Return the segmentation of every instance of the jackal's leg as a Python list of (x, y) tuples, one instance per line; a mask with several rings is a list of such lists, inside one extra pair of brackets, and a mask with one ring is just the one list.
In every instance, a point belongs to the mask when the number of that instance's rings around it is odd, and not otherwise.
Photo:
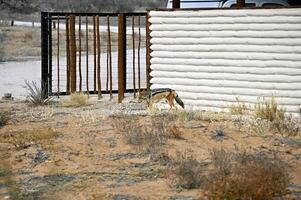
[(173, 109), (171, 108), (174, 107), (174, 101), (175, 97), (173, 93), (170, 93), (170, 94), (166, 96), (166, 98), (170, 106), (170, 109), (169, 110)]

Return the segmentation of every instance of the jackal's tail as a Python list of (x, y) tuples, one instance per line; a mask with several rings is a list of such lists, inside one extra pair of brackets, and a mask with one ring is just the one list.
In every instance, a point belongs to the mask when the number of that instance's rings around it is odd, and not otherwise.
[(184, 104), (182, 100), (180, 99), (178, 95), (176, 95), (175, 100), (184, 110)]

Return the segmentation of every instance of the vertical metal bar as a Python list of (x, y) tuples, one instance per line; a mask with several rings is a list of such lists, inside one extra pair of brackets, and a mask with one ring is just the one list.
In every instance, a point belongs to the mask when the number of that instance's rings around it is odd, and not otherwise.
[(67, 80), (66, 89), (66, 93), (69, 94), (70, 92), (70, 52), (69, 35), (69, 16), (66, 16), (66, 47), (67, 63), (67, 67), (66, 65), (67, 70), (66, 71), (67, 75), (66, 82)]
[(151, 65), (150, 60), (151, 59), (150, 52), (151, 54), (150, 46), (150, 42), (151, 38), (150, 33), (150, 24), (149, 20), (150, 16), (149, 17), (149, 13), (148, 11), (146, 18), (146, 70), (147, 86), (147, 90), (151, 89), (150, 88), (150, 77), (151, 79), (150, 74), (151, 70), (150, 69), (150, 63)]
[(48, 58), (49, 53), (48, 51), (49, 39), (48, 37), (49, 33), (48, 29), (49, 25), (48, 24), (48, 20), (49, 14), (45, 12), (42, 12), (41, 15), (41, 87), (45, 94), (45, 96), (48, 96), (48, 91), (49, 93), (48, 86), (48, 67), (49, 61), (48, 63), (49, 56)]
[(60, 88), (60, 31), (59, 33), (60, 25), (60, 20), (58, 15), (57, 22), (57, 94), (59, 98)]
[(141, 65), (140, 58), (141, 42), (141, 18), (139, 14), (138, 19), (138, 24), (139, 28), (138, 33), (138, 93), (140, 93), (141, 87), (141, 71), (140, 73), (141, 69), (140, 71)]
[(133, 14), (132, 19), (132, 40), (133, 56), (133, 88), (134, 98), (136, 98), (136, 84), (135, 73), (136, 75), (135, 68), (135, 32), (134, 25), (135, 21), (135, 17)]
[(172, 5), (173, 9), (177, 9), (180, 8), (180, 0), (173, 0), (172, 3)]
[(79, 39), (79, 62), (78, 61), (79, 67), (79, 91), (82, 92), (82, 75), (81, 60), (81, 15), (79, 15), (79, 26), (78, 33), (79, 37), (78, 35)]
[(124, 14), (119, 14), (118, 17), (118, 102), (121, 103), (124, 97), (124, 93), (126, 88), (125, 86), (125, 82), (124, 77), (125, 79), (124, 73), (126, 73), (126, 18)]
[(245, 0), (236, 0), (237, 2), (237, 6), (235, 7), (241, 8), (245, 7)]
[(88, 64), (89, 57), (89, 53), (88, 36), (89, 32), (88, 31), (88, 17), (86, 14), (86, 90), (88, 97), (89, 95), (89, 62)]
[(71, 15), (70, 18), (70, 32), (69, 30), (70, 38), (70, 80), (71, 78), (70, 83), (71, 83), (70, 85), (71, 93), (76, 92), (76, 56), (76, 40), (75, 23), (75, 15)]
[(107, 71), (106, 82), (106, 93), (108, 93), (108, 89), (109, 77), (109, 16), (107, 16), (106, 20), (107, 18), (107, 45), (106, 60)]
[(52, 94), (52, 20), (50, 14), (48, 19), (49, 31), (49, 60), (48, 77), (48, 94)]
[(96, 43), (96, 18), (97, 17), (93, 16), (93, 36), (94, 52), (94, 94), (96, 94), (96, 78), (97, 72), (96, 74), (97, 66), (97, 60), (96, 55), (97, 57), (96, 46), (97, 46)]
[(101, 93), (101, 70), (100, 72), (101, 68), (100, 66), (101, 52), (100, 39), (99, 22), (99, 17), (97, 14), (96, 19), (96, 24), (97, 40), (97, 77), (98, 93), (98, 98), (101, 98), (102, 94)]
[(114, 98), (113, 97), (112, 88), (112, 55), (111, 40), (110, 24), (110, 18), (108, 15), (108, 41), (109, 45), (108, 48), (109, 46), (108, 52), (109, 50), (109, 71), (110, 87), (110, 99)]

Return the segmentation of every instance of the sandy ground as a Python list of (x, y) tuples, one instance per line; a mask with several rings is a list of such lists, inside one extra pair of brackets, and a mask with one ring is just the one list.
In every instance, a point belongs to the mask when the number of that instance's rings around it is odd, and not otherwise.
[[(120, 134), (112, 127), (113, 116), (119, 113), (128, 114), (135, 114), (139, 116), (139, 123), (147, 124), (151, 117), (145, 106), (145, 102), (139, 103), (130, 97), (123, 104), (117, 104), (115, 100), (110, 101), (105, 98), (99, 101), (94, 101), (88, 106), (77, 108), (68, 108), (57, 105), (44, 107), (31, 107), (23, 102), (0, 102), (0, 111), (9, 110), (12, 116), (8, 124), (0, 129), (0, 134), (16, 133), (26, 130), (50, 128), (59, 132), (59, 137), (36, 143), (31, 143), (25, 148), (18, 148), (8, 143), (0, 143), (1, 156), (0, 187), (0, 199), (10, 198), (11, 191), (18, 193), (25, 199), (154, 199), (197, 199), (203, 197), (200, 189), (178, 190), (169, 187), (164, 171), (166, 166), (151, 160), (149, 155), (145, 155), (132, 146), (126, 145)], [(253, 152), (259, 152), (276, 153), (288, 163), (291, 167), (292, 184), (290, 188), (292, 192), (291, 199), (301, 198), (301, 142), (300, 137), (294, 138), (286, 138), (279, 135), (268, 134), (263, 136), (250, 134), (246, 131), (239, 131), (231, 122), (222, 120), (205, 120), (193, 119), (175, 123), (183, 133), (183, 139), (170, 139), (162, 148), (172, 156), (177, 151), (183, 152), (189, 150), (201, 162), (209, 162), (209, 150), (215, 147), (223, 147), (228, 150), (233, 150), (238, 147)], [(225, 137), (218, 140), (212, 136), (215, 129), (221, 125), (225, 126)]]

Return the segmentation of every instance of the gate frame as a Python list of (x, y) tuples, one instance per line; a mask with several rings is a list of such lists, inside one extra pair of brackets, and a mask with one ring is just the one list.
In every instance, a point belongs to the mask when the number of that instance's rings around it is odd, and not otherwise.
[[(66, 19), (66, 15), (83, 16), (96, 16), (103, 17), (107, 16), (114, 17), (118, 17), (118, 90), (112, 90), (112, 93), (117, 94), (118, 92), (118, 102), (121, 103), (125, 92), (134, 92), (134, 89), (126, 89), (126, 71), (127, 67), (126, 65), (127, 57), (126, 34), (127, 36), (126, 27), (126, 18), (129, 16), (143, 16), (147, 17), (147, 12), (121, 13), (92, 13), (70, 12), (41, 12), (41, 88), (44, 93), (45, 97), (57, 95), (67, 95), (69, 91), (56, 93), (52, 91), (52, 24), (53, 20), (58, 19)], [(149, 80), (148, 77), (146, 85), (149, 90)], [(95, 94), (94, 91), (88, 91), (89, 94)], [(102, 93), (107, 94), (108, 92), (104, 90)], [(146, 33), (146, 40), (148, 40), (147, 35)], [(146, 63), (149, 62), (147, 57)], [(145, 23), (147, 24), (148, 19)]]

